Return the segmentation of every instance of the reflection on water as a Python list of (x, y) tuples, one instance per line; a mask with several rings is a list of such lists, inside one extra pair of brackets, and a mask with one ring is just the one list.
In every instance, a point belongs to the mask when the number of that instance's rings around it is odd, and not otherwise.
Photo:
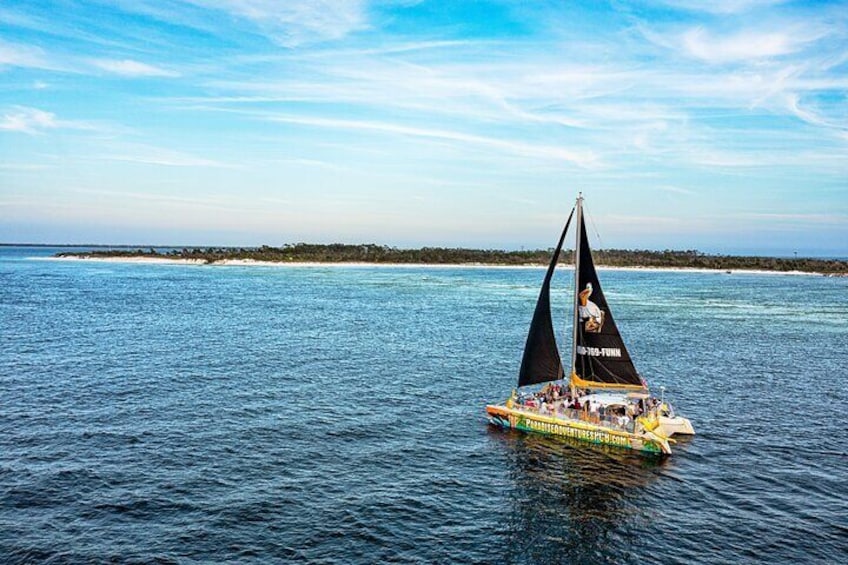
[[(649, 457), (609, 446), (597, 446), (569, 438), (557, 438), (504, 430), (492, 429), (490, 435), (507, 454), (508, 472), (514, 486), (510, 507), (502, 509), (509, 539), (506, 562), (549, 563), (585, 563), (639, 561), (639, 548), (634, 546), (634, 553), (610, 555), (609, 547), (614, 538), (625, 536), (632, 525), (646, 520), (638, 501), (649, 495), (647, 486), (657, 478), (663, 468), (672, 464), (668, 458)], [(628, 544), (614, 543), (620, 549)]]

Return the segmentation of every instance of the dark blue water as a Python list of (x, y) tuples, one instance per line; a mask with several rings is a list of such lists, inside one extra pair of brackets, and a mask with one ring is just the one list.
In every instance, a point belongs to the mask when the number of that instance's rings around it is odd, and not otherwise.
[[(665, 385), (678, 410), (691, 418), (699, 435), (674, 447), (674, 457), (664, 461), (560, 440), (492, 429), (485, 424), (483, 404), (504, 399), (512, 387), (542, 274), (541, 269), (181, 266), (32, 260), (51, 250), (2, 248), (0, 258), (0, 560), (5, 563), (145, 562), (484, 563), (609, 563), (844, 562), (848, 552), (848, 279), (805, 276), (601, 271), (606, 292), (638, 367), (655, 387)], [(564, 286), (554, 298), (564, 303), (568, 290)]]

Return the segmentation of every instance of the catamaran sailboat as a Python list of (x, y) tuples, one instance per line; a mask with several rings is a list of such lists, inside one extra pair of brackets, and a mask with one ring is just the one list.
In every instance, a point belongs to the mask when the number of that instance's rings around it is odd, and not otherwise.
[[(498, 426), (525, 431), (564, 436), (595, 443), (622, 447), (644, 452), (669, 455), (674, 434), (695, 434), (689, 419), (674, 415), (673, 409), (663, 396), (659, 399), (651, 395), (646, 381), (638, 374), (616, 325), (597, 276), (587, 238), (581, 194), (572, 210), (554, 252), (543, 282), (530, 327), (519, 372), (518, 387), (503, 405), (486, 405), (489, 422)], [(571, 349), (571, 372), (566, 380), (553, 328), (550, 303), (550, 285), (570, 224), (576, 213), (575, 286)], [(541, 384), (545, 386), (534, 392), (527, 387)]]

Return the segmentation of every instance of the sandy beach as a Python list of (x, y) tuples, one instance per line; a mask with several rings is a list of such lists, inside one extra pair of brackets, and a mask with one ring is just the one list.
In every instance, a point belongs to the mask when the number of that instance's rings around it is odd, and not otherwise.
[[(504, 265), (473, 263), (449, 264), (344, 262), (281, 262), (259, 261), (248, 259), (226, 259), (210, 263), (200, 259), (190, 259), (158, 257), (95, 257), (83, 255), (58, 257), (38, 258), (45, 260), (101, 262), (110, 263), (135, 263), (169, 265), (220, 266), (239, 266), (311, 268), (446, 268), (525, 269), (546, 269), (546, 265)], [(696, 273), (813, 276), (824, 276), (824, 273), (816, 272), (755, 270), (737, 269), (732, 270), (684, 267), (663, 267), (617, 266), (597, 265), (598, 270), (615, 271), (630, 271)], [(558, 265), (558, 269), (572, 270), (572, 265)]]

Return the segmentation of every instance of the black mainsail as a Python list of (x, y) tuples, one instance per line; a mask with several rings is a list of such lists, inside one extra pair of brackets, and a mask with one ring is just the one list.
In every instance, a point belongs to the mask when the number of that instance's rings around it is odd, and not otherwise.
[(616, 325), (597, 276), (588, 242), (581, 203), (579, 198), (577, 223), (578, 241), (575, 304), (576, 309), (573, 351), (574, 371), (570, 378), (572, 386), (586, 388), (644, 389), (648, 386), (638, 374)]
[(563, 375), (563, 368), (556, 342), (551, 315), (550, 300), (550, 285), (574, 211), (572, 209), (553, 254), (539, 295), (528, 333), (519, 374), (518, 387), (562, 379)]

